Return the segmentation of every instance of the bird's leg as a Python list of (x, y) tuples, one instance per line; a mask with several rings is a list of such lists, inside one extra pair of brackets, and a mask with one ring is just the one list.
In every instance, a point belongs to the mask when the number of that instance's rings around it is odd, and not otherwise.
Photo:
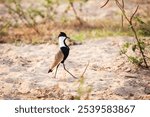
[(58, 64), (56, 68), (55, 74), (54, 78), (56, 78), (57, 70), (60, 64)]
[(73, 78), (78, 78), (76, 77), (72, 74), (65, 68), (65, 64), (63, 63), (64, 70), (68, 72)]

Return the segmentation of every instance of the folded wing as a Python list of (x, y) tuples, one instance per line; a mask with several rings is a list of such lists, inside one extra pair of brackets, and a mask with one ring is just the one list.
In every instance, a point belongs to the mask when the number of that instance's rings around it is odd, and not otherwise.
[(64, 55), (60, 49), (55, 56), (54, 62), (52, 64), (50, 68), (51, 70), (59, 64), (60, 64), (64, 57)]

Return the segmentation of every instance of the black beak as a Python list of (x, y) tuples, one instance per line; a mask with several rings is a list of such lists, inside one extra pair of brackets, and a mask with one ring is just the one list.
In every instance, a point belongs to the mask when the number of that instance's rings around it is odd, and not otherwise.
[(69, 37), (65, 37), (69, 39), (71, 38)]

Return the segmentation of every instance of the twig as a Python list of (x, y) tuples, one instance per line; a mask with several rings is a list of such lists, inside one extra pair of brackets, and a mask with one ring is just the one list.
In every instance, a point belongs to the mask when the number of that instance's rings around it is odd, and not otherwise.
[(139, 7), (139, 4), (136, 9), (132, 15), (130, 19), (131, 22), (133, 19), (133, 18), (137, 12)]
[(110, 1), (108, 0), (104, 3), (105, 4), (101, 6), (101, 8), (105, 7), (108, 3)]
[(75, 10), (74, 5), (72, 1), (69, 1), (69, 3), (71, 7), (72, 8), (76, 18), (82, 26), (83, 23), (81, 19), (78, 15), (76, 9)]
[[(122, 14), (121, 19), (122, 24), (121, 25), (123, 30), (124, 24), (124, 16)], [(122, 0), (122, 6), (124, 10), (124, 0)]]
[(87, 63), (86, 67), (83, 72), (81, 76), (82, 77), (83, 77), (89, 65), (89, 61), (88, 64)]

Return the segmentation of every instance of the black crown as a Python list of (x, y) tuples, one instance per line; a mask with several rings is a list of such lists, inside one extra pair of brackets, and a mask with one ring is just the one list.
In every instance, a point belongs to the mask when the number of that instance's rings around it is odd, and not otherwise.
[(62, 36), (67, 37), (67, 36), (64, 32), (60, 32), (59, 36), (58, 37)]

